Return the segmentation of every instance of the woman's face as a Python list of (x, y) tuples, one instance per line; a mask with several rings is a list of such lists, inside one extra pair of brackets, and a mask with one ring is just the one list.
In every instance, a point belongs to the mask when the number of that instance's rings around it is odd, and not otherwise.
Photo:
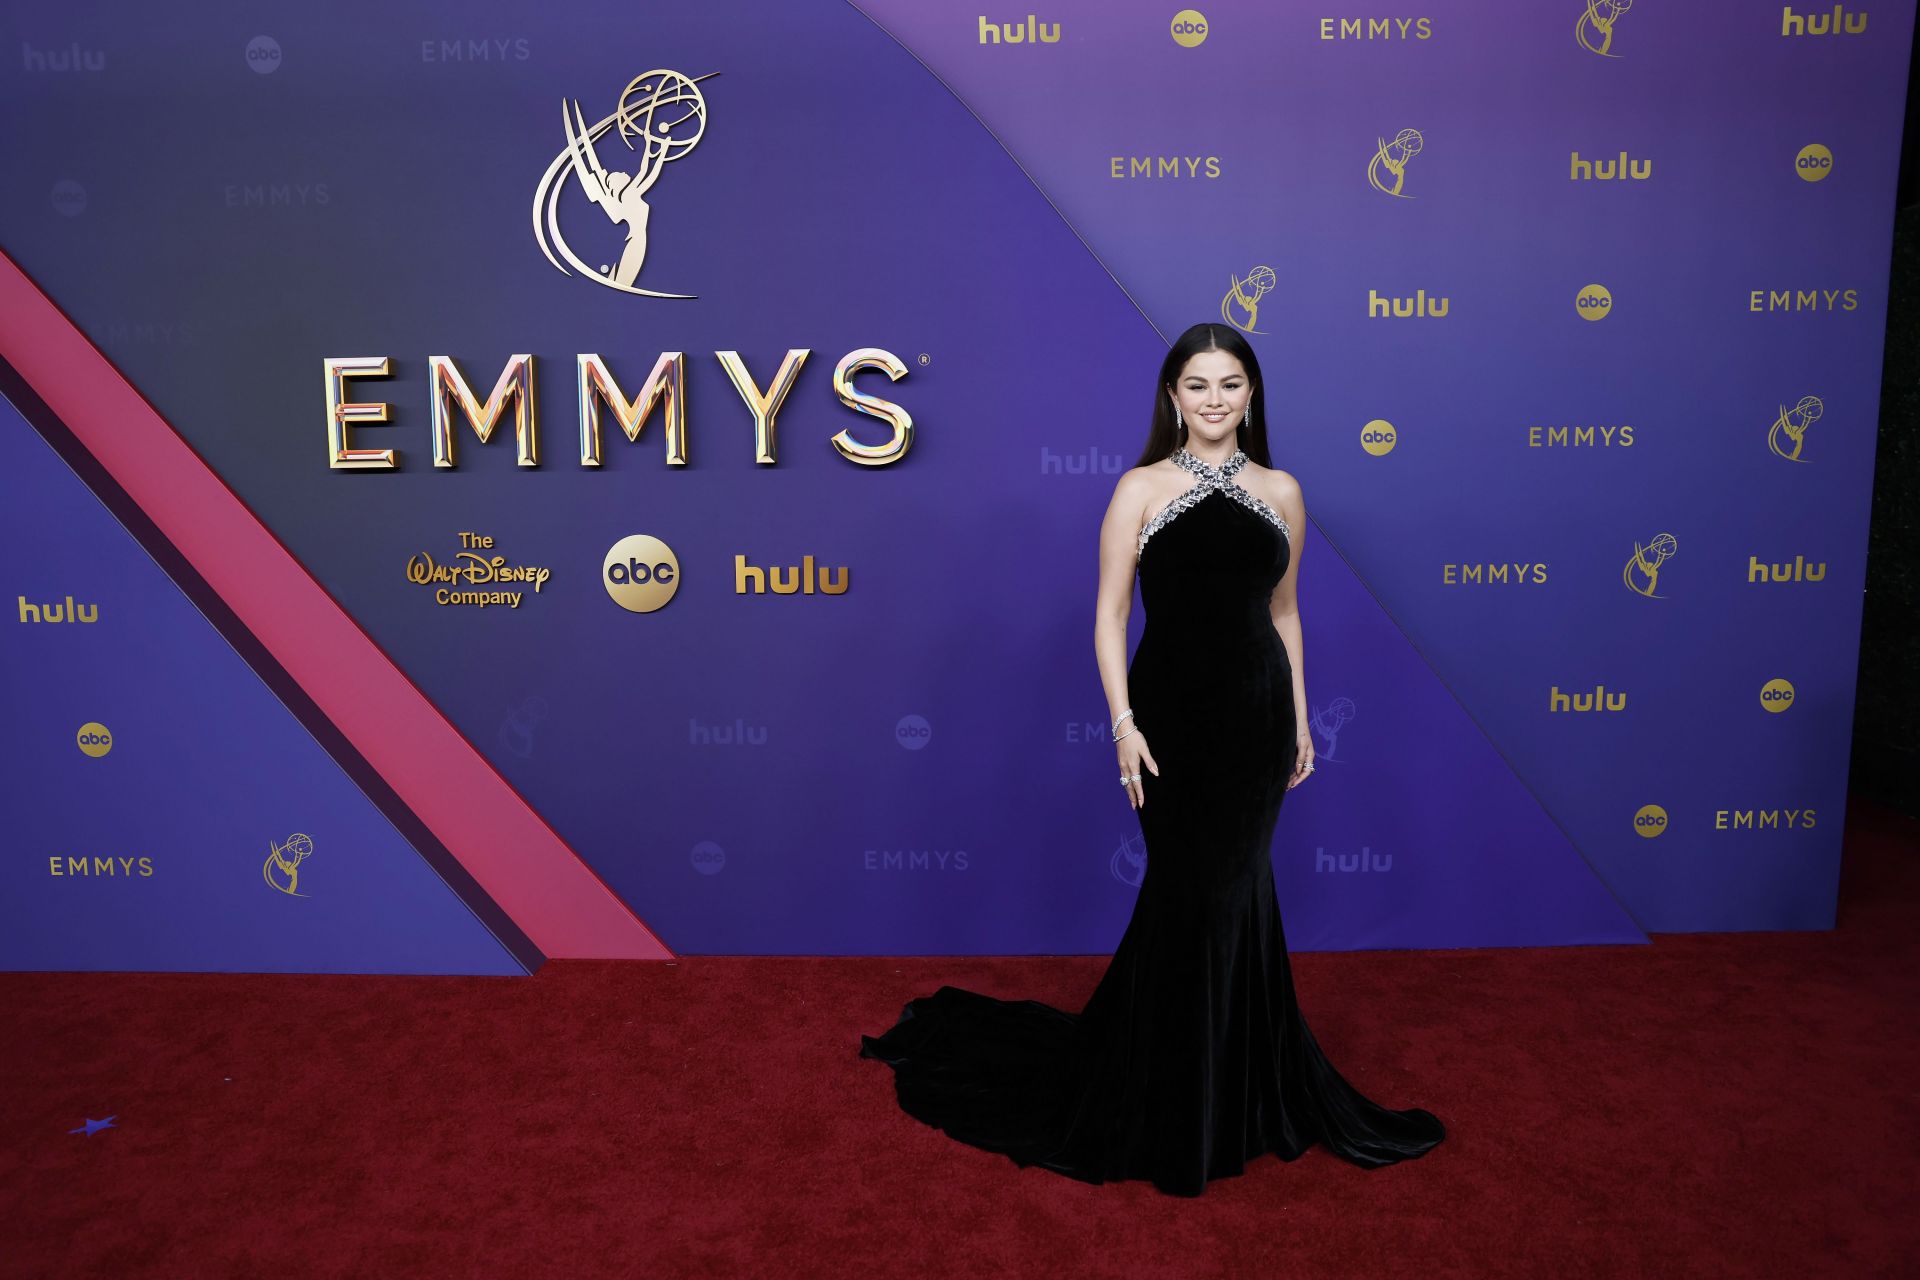
[(1232, 437), (1241, 424), (1253, 389), (1242, 364), (1232, 353), (1215, 350), (1195, 353), (1186, 363), (1170, 394), (1188, 428), (1187, 443), (1216, 443)]

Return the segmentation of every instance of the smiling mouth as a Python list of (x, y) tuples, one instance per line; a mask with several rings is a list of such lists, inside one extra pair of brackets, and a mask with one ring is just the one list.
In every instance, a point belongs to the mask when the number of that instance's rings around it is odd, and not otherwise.
[(1223, 420), (1228, 414), (1224, 413), (1214, 414), (1203, 413), (1199, 416), (1210, 422), (1217, 422)]

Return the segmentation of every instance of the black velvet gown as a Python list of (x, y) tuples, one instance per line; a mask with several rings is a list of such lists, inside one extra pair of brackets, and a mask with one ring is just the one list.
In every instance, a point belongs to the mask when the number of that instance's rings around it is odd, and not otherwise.
[(1106, 972), (1078, 1015), (1031, 1000), (1007, 1001), (948, 985), (907, 1003), (897, 1024), (878, 1037), (861, 1035), (860, 1055), (889, 1063), (903, 1110), (961, 1141), (1088, 1182), (1143, 1178), (1170, 1195), (1198, 1196), (1210, 1179), (1242, 1173), (1247, 1161), (1270, 1151), (1291, 1162), (1316, 1142), (1358, 1166), (1375, 1167), (1421, 1156), (1444, 1138), (1442, 1121), (1424, 1109), (1388, 1110), (1359, 1093), (1322, 1055), (1297, 1004), (1268, 851), (1297, 750), (1290, 656), (1270, 620), (1269, 597), (1290, 562), (1290, 533), (1281, 517), (1232, 479), (1248, 459), (1239, 451), (1217, 469), (1179, 448), (1172, 457), (1197, 482), (1147, 522), (1136, 557), (1146, 626), (1128, 670), (1131, 705), (1161, 773), (1142, 769), (1141, 828), (1148, 855), (1133, 914)]

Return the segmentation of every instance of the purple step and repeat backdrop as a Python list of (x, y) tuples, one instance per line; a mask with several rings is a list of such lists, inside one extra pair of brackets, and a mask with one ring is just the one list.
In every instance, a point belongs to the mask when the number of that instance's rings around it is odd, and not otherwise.
[[(1117, 787), (1091, 640), (1099, 517), (1141, 446), (1166, 340), (1201, 319), (1241, 327), (1263, 360), (1274, 461), (1302, 481), (1310, 514), (1300, 585), (1318, 774), (1288, 798), (1272, 851), (1292, 945), (1305, 949), (1635, 942), (1648, 931), (1825, 928), (1834, 922), (1897, 159), (1914, 6), (1557, 0), (1419, 6), (1053, 4), (1030, 13), (884, 0), (681, 5), (360, 3), (270, 14), (234, 3), (168, 11), (117, 1), (11, 10), (0, 22), (1, 243), (489, 761), (670, 947), (688, 953), (1103, 953), (1117, 941), (1145, 863), (1136, 819)], [(7, 414), (6, 800), (11, 840), (0, 962), (12, 967), (517, 969), (23, 420)], [(275, 923), (322, 871), (336, 916)], [(72, 741), (82, 723), (118, 736), (101, 756)]]

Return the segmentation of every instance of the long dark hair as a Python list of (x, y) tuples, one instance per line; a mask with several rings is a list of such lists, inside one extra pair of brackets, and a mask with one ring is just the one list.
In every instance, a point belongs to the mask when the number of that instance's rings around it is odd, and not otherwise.
[(1155, 399), (1148, 440), (1136, 466), (1145, 466), (1171, 455), (1188, 438), (1185, 429), (1175, 427), (1174, 406), (1168, 395), (1189, 360), (1195, 353), (1219, 350), (1235, 356), (1242, 364), (1251, 383), (1251, 421), (1237, 426), (1237, 445), (1251, 460), (1264, 467), (1271, 467), (1267, 441), (1263, 376), (1252, 348), (1235, 328), (1221, 323), (1202, 323), (1191, 326), (1172, 344), (1162, 365), (1154, 391)]

